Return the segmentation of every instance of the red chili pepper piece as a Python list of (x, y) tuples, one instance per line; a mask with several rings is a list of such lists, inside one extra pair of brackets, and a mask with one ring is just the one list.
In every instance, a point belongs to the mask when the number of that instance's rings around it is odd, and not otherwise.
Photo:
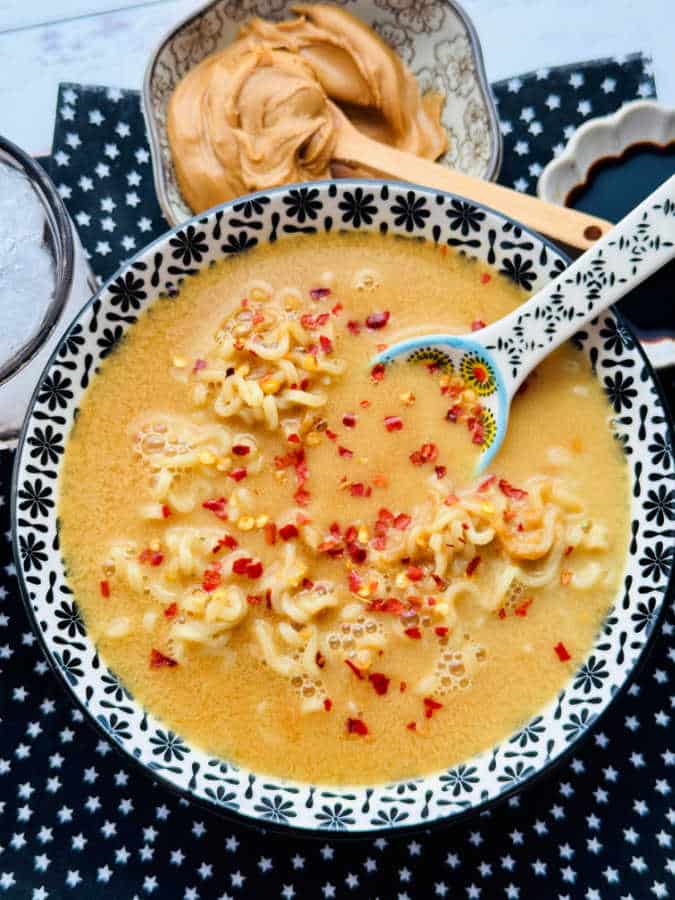
[(310, 298), (316, 301), (324, 298), (331, 295), (331, 289), (326, 287), (316, 287), (309, 290)]
[(324, 353), (329, 354), (333, 352), (333, 344), (331, 340), (326, 336), (320, 334), (319, 341), (321, 348)]
[(402, 430), (403, 426), (403, 422), (399, 416), (386, 416), (384, 419), (384, 423), (387, 431), (391, 432), (396, 431)]
[(473, 332), (478, 331), (486, 327), (486, 323), (480, 319), (476, 319), (471, 324), (471, 331)]
[(203, 359), (196, 359), (193, 367), (192, 372), (195, 373), (206, 368), (207, 366), (207, 361)]
[(293, 443), (300, 443), (300, 438), (298, 434), (296, 433), (290, 433), (287, 437), (287, 441)]
[(316, 665), (320, 668), (324, 668), (326, 664), (326, 660), (325, 656), (320, 652), (322, 651), (317, 651), (315, 655), (315, 659)]
[(423, 701), (425, 708), (425, 716), (430, 719), (435, 711), (442, 708), (443, 704), (439, 702), (434, 700), (433, 698), (425, 697)]
[(356, 570), (351, 569), (349, 573), (348, 582), (350, 591), (357, 593), (359, 589), (363, 586), (363, 580)]
[(412, 639), (421, 639), (422, 636), (420, 628), (416, 626), (414, 626), (404, 630), (405, 635)]
[(367, 725), (360, 719), (349, 717), (346, 724), (348, 734), (356, 734), (363, 737), (369, 733)]
[(409, 580), (415, 582), (419, 581), (423, 578), (425, 573), (420, 567), (416, 566), (409, 566), (406, 572), (406, 575)]
[(474, 556), (468, 564), (466, 568), (466, 575), (470, 577), (476, 570), (481, 561), (481, 556)]
[(383, 363), (378, 363), (371, 369), (371, 377), (373, 381), (378, 382), (382, 381), (384, 379), (385, 371), (385, 367)]
[(202, 507), (214, 513), (219, 518), (224, 520), (228, 518), (226, 510), (228, 500), (224, 497), (219, 497), (221, 498), (207, 500), (202, 503)]
[(329, 698), (325, 698), (323, 702), (323, 704), (325, 711), (330, 711), (332, 707), (332, 700)]
[(176, 602), (172, 602), (170, 605), (165, 608), (164, 612), (164, 616), (168, 619), (174, 618), (177, 614), (178, 610), (178, 606)]
[(445, 417), (447, 420), (454, 423), (457, 422), (461, 414), (461, 406), (458, 404), (456, 404), (451, 407), (448, 410)]
[(368, 676), (368, 680), (372, 685), (377, 695), (385, 695), (388, 690), (390, 679), (382, 673), (377, 673), (373, 672)]
[(503, 494), (511, 499), (520, 500), (528, 496), (528, 492), (524, 490), (513, 487), (506, 479), (499, 479), (499, 488)]
[(296, 503), (301, 506), (307, 506), (311, 498), (311, 494), (308, 491), (301, 487), (296, 490), (293, 496)]
[(371, 405), (371, 401), (365, 399), (360, 401), (359, 400), (359, 405), (363, 408), (369, 408)]
[(171, 511), (169, 506), (167, 504), (163, 504), (162, 507), (162, 514), (163, 518), (167, 518), (171, 515)]
[(486, 284), (490, 282), (491, 280), (491, 275), (488, 273), (482, 273), (480, 277), (480, 281), (482, 284)]
[(259, 560), (248, 565), (246, 572), (247, 577), (251, 579), (256, 579), (260, 577), (263, 573), (263, 564)]
[(351, 660), (345, 659), (344, 661), (345, 663), (359, 680), (363, 680), (364, 676), (360, 668), (354, 664)]
[(526, 617), (528, 608), (532, 605), (534, 599), (530, 597), (524, 599), (514, 610), (515, 615), (522, 617)]
[(372, 313), (365, 319), (367, 328), (373, 330), (378, 330), (386, 326), (390, 318), (390, 312), (386, 309), (385, 311)]
[(153, 566), (160, 566), (164, 559), (164, 554), (146, 547), (139, 555), (138, 559), (141, 563)]
[(417, 726), (415, 720), (410, 722), (406, 724), (406, 729), (407, 729), (411, 731), (415, 731)]
[(214, 562), (205, 569), (203, 574), (202, 587), (205, 592), (211, 592), (220, 586), (222, 580), (221, 569), (221, 564), (218, 562)]
[(340, 457), (347, 458), (352, 458), (354, 454), (351, 450), (343, 446), (338, 446), (338, 452)]
[(405, 681), (401, 681), (399, 687), (400, 692), (402, 693), (406, 691), (407, 689), (407, 682)]
[(252, 595), (248, 594), (246, 599), (248, 604), (252, 606), (258, 605), (263, 602), (263, 597), (260, 595)]
[(360, 334), (361, 328), (360, 324), (354, 320), (349, 320), (347, 323), (347, 327), (349, 331), (352, 335), (356, 335)]
[(239, 482), (247, 477), (247, 468), (243, 467), (233, 469), (229, 474), (228, 472), (228, 477), (232, 478), (234, 481)]
[(565, 646), (561, 641), (554, 647), (554, 651), (555, 651), (560, 661), (567, 661), (572, 658)]
[(331, 440), (334, 441), (338, 438), (338, 434), (332, 430), (327, 428), (325, 432), (327, 437)]
[(102, 580), (100, 583), (100, 592), (103, 598), (109, 599), (111, 592), (110, 588), (110, 584), (108, 580)]
[(506, 618), (506, 611), (504, 607), (501, 607), (498, 612), (498, 616), (501, 620)]
[(234, 561), (232, 565), (232, 573), (240, 575), (245, 575), (248, 570), (248, 566), (253, 562), (252, 558), (248, 557), (240, 557)]
[(343, 303), (339, 302), (332, 307), (331, 312), (332, 314), (337, 316), (338, 315), (342, 312), (343, 308)]
[(363, 497), (366, 493), (366, 487), (362, 482), (351, 483), (350, 490), (351, 496), (356, 497)]
[(446, 476), (447, 472), (447, 467), (443, 465), (437, 465), (434, 470), (437, 478), (440, 480)]
[(285, 541), (287, 541), (297, 537), (299, 533), (298, 528), (294, 524), (290, 523), (279, 528), (278, 533), (281, 538)]
[(435, 634), (440, 637), (445, 637), (448, 633), (448, 627), (444, 626), (436, 626), (434, 629)]
[(364, 546), (356, 542), (349, 542), (347, 545), (347, 550), (350, 557), (355, 564), (362, 564), (367, 559), (367, 551)]
[(394, 527), (398, 530), (402, 531), (407, 529), (411, 523), (412, 519), (409, 515), (401, 513), (402, 514), (397, 515), (394, 521)]
[(244, 456), (249, 454), (251, 449), (249, 445), (243, 444), (237, 444), (232, 446), (232, 453), (239, 456)]
[(270, 545), (274, 545), (276, 543), (277, 529), (275, 523), (267, 523), (264, 527), (264, 536), (266, 544)]
[(375, 598), (370, 602), (369, 611), (389, 613), (396, 615), (400, 615), (408, 609), (401, 601), (396, 598)]
[(178, 662), (170, 657), (160, 652), (160, 651), (152, 647), (150, 654), (150, 668), (159, 668), (164, 667), (171, 668), (177, 666)]
[(351, 413), (347, 413), (343, 415), (342, 420), (343, 425), (346, 427), (352, 428), (356, 426), (357, 422), (357, 418), (355, 414)]
[(477, 488), (478, 492), (485, 492), (495, 483), (496, 479), (496, 475), (491, 475), (484, 479)]

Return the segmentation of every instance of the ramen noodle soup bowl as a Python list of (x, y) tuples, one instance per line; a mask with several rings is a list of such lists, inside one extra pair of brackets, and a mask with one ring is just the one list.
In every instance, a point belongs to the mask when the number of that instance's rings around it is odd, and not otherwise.
[[(435, 825), (481, 810), (522, 788), (569, 754), (623, 689), (647, 651), (662, 615), (673, 562), (672, 520), (675, 516), (668, 492), (673, 464), (670, 422), (650, 366), (627, 324), (611, 310), (574, 337), (573, 346), (605, 395), (613, 433), (627, 468), (625, 557), (619, 552), (614, 595), (588, 651), (571, 666), (554, 697), (498, 742), (444, 770), (407, 774), (398, 781), (386, 777), (311, 783), (271, 775), (211, 754), (174, 731), (125, 687), (100, 654), (70, 588), (60, 546), (61, 530), (53, 505), (62, 483), (64, 452), (87, 389), (100, 366), (136, 327), (141, 312), (162, 297), (172, 297), (197, 273), (260, 247), (273, 256), (294, 240), (312, 241), (326, 234), (375, 232), (379, 236), (424, 239), (437, 248), (440, 258), (459, 251), (481, 271), (500, 273), (526, 297), (564, 269), (567, 259), (547, 241), (504, 216), (458, 197), (400, 183), (356, 180), (295, 185), (245, 197), (190, 220), (163, 236), (123, 265), (76, 318), (47, 365), (22, 432), (14, 474), (12, 514), (16, 566), (26, 606), (52, 667), (91, 721), (125, 754), (167, 787), (222, 814), (235, 815), (260, 824), (317, 832), (361, 833)], [(424, 324), (425, 307), (418, 305), (419, 320)], [(227, 266), (223, 268), (223, 285), (227, 288)], [(85, 488), (79, 502), (87, 503)]]

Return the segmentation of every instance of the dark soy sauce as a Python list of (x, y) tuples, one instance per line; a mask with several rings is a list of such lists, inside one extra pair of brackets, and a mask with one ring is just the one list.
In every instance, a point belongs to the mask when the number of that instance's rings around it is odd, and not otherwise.
[[(585, 183), (572, 189), (565, 202), (567, 206), (617, 222), (675, 172), (675, 142), (662, 146), (644, 142), (631, 145), (620, 157), (609, 157), (598, 160), (590, 169)], [(651, 336), (675, 335), (675, 263), (671, 263), (648, 279), (617, 305), (642, 335)]]

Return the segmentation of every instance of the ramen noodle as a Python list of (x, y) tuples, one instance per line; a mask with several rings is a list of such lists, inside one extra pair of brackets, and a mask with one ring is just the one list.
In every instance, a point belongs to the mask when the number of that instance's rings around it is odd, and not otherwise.
[(188, 741), (260, 771), (331, 783), (361, 783), (417, 775), (460, 761), (506, 735), (555, 695), (588, 649), (617, 588), (627, 542), (628, 487), (623, 455), (612, 435), (609, 406), (584, 357), (570, 345), (556, 352), (529, 378), (514, 403), (507, 438), (488, 474), (472, 475), (490, 421), (483, 414), (481, 372), (448, 372), (432, 358), (372, 367), (371, 359), (382, 345), (418, 333), (477, 329), (507, 313), (524, 298), (519, 287), (484, 264), (431, 245), (381, 235), (302, 236), (248, 252), (185, 281), (177, 298), (157, 299), (105, 362), (84, 397), (65, 455), (60, 502), (62, 547), (75, 597), (106, 662), (145, 706)]

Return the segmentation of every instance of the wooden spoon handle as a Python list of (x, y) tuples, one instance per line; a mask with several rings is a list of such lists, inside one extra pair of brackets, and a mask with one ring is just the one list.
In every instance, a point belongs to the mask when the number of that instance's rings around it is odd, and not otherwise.
[(612, 223), (590, 215), (543, 201), (537, 198), (509, 188), (455, 171), (445, 166), (393, 148), (371, 139), (351, 127), (340, 132), (334, 155), (335, 160), (357, 167), (374, 175), (392, 177), (398, 180), (421, 184), (461, 195), (470, 200), (487, 205), (558, 241), (575, 248), (585, 250), (612, 228)]

